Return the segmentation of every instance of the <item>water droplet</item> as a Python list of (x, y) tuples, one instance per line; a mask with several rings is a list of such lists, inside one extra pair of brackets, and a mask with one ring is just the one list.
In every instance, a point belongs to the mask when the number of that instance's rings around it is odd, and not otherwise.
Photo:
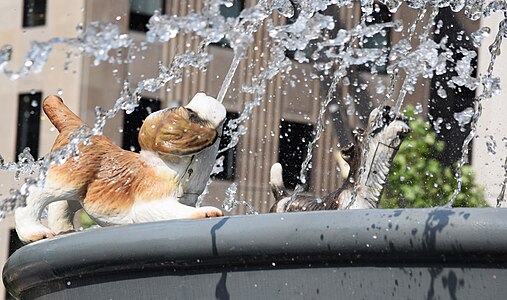
[(79, 23), (76, 27), (76, 29), (75, 29), (78, 34), (82, 33), (84, 29), (83, 23)]
[(492, 30), (488, 27), (484, 27), (472, 33), (471, 36), (473, 43), (475, 47), (479, 47), (481, 46), (481, 42), (487, 37), (488, 37), (491, 31)]
[(453, 115), (455, 120), (458, 121), (458, 125), (461, 127), (463, 127), (465, 125), (470, 123), (474, 114), (474, 109), (470, 107), (467, 108), (461, 112), (457, 112)]
[(417, 103), (414, 111), (414, 115), (415, 113), (416, 115), (422, 113), (423, 111), (423, 107), (421, 103)]
[(493, 136), (492, 135), (488, 135), (486, 136), (487, 142), (486, 140), (487, 151), (489, 155), (494, 155), (497, 153), (496, 150), (497, 145), (495, 140)]
[(438, 96), (444, 99), (447, 98), (447, 93), (443, 87), (440, 87), (437, 91)]

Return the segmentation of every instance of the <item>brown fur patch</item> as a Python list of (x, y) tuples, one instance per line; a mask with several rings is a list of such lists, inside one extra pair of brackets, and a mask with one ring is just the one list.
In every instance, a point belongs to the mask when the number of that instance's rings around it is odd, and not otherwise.
[(59, 96), (52, 95), (45, 98), (43, 102), (43, 109), (53, 125), (56, 127), (59, 132), (65, 131), (72, 130), (82, 125), (86, 125), (84, 121), (83, 121), (76, 115), (65, 105), (64, 106), (63, 101)]
[(170, 109), (150, 116), (144, 122), (139, 134), (139, 142), (142, 149), (148, 149), (163, 155), (171, 154), (172, 155), (186, 155), (196, 153), (213, 144), (218, 137), (217, 131), (208, 123), (199, 118), (196, 113), (183, 107)]
[(166, 173), (146, 164), (137, 153), (126, 151), (113, 144), (106, 138), (102, 136), (92, 137), (91, 145), (79, 147), (81, 153), (76, 160), (70, 159), (60, 166), (51, 167), (48, 175), (60, 182), (64, 181), (63, 185), (75, 189), (81, 190), (81, 199), (84, 207), (90, 214), (113, 215), (126, 213), (134, 203), (135, 199), (143, 199), (147, 201), (156, 200), (168, 197), (175, 191), (176, 183), (171, 181), (170, 173)]
[[(168, 197), (174, 192), (177, 186), (169, 171), (162, 171), (155, 167), (147, 165), (138, 153), (124, 150), (114, 144), (107, 138), (103, 136), (93, 136), (91, 140), (91, 145), (79, 145), (79, 155), (77, 159), (69, 159), (63, 164), (59, 166), (52, 166), (48, 172), (47, 179), (62, 187), (78, 191), (79, 197), (88, 213), (92, 214), (111, 215), (127, 213), (137, 199), (142, 199), (146, 201), (157, 200)], [(44, 100), (44, 109), (52, 123), (61, 131), (54, 144), (52, 151), (69, 143), (69, 134), (79, 126), (86, 126), (84, 122), (67, 108), (61, 99), (55, 96), (50, 96)]]

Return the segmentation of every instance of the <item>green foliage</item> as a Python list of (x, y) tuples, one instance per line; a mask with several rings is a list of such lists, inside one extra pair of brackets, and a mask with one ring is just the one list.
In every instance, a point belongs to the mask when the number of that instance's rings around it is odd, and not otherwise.
[(77, 212), (77, 216), (79, 222), (83, 228), (88, 228), (94, 225), (97, 225), (95, 221), (83, 210), (81, 210)]
[[(415, 117), (413, 109), (408, 108), (406, 114), (409, 119), (409, 124), (411, 131), (402, 144), (394, 160), (380, 203), (380, 207), (387, 208), (410, 207), (430, 207), (446, 205), (457, 185), (454, 175), (455, 169), (444, 165), (436, 158), (444, 154), (445, 142), (438, 140), (436, 134), (428, 123), (420, 117)], [(466, 165), (462, 168), (463, 178), (462, 190), (454, 202), (454, 207), (483, 207), (488, 205), (484, 199), (482, 188), (474, 183), (474, 174), (470, 166)]]

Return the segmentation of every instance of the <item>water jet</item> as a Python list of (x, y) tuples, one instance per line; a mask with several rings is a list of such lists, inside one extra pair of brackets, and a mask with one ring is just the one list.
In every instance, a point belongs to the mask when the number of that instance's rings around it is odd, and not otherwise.
[[(70, 145), (38, 160), (23, 151), (17, 162), (2, 162), (1, 168), (28, 177), (26, 185), (44, 185), (46, 171), (52, 163), (75, 158), (77, 146), (108, 130), (106, 126), (122, 110), (132, 114), (147, 94), (181, 95), (170, 101), (181, 102), (185, 94), (203, 84), (223, 53), (218, 45), (231, 48), (227, 56), (230, 60), (219, 79), (207, 86), (229, 109), (234, 108), (239, 115), (227, 122), (228, 143), (218, 151), (225, 157), (215, 163), (214, 174), (225, 169), (227, 150), (240, 146), (245, 164), (236, 180), (212, 180), (198, 202), (227, 200), (226, 208), (243, 207), (247, 202), (262, 213), (271, 205), (267, 179), (269, 165), (285, 156), (287, 161), (296, 160), (280, 149), (296, 139), (291, 132), (311, 132), (290, 150), (299, 155), (290, 185), (295, 194), (324, 195), (341, 184), (332, 152), (352, 141), (349, 128), (365, 124), (369, 112), (384, 105), (392, 105), (394, 115), (401, 114), (409, 102), (429, 117), (431, 125), (440, 136), (451, 135), (449, 127), (458, 129), (448, 160), (458, 159), (455, 182), (447, 202), (450, 207), (466, 184), (462, 173), (470, 155), (469, 146), (480, 131), (482, 109), (500, 92), (500, 71), (497, 67), (505, 31), (504, 7), (500, 1), (377, 1), (292, 1), (284, 0), (249, 3), (236, 16), (225, 18), (220, 11), (234, 2), (209, 0), (201, 7), (176, 16), (171, 13), (155, 12), (149, 20), (146, 35), (122, 33), (117, 24), (88, 23), (79, 27), (75, 38), (55, 38), (34, 42), (19, 69), (11, 65), (13, 47), (0, 47), (0, 73), (6, 78), (17, 80), (42, 71), (54, 48), (68, 47), (69, 58), (80, 56), (102, 68), (108, 64), (119, 67), (112, 73), (119, 86), (115, 103), (95, 110), (95, 122), (90, 131), (73, 132)], [(74, 233), (23, 247), (10, 258), (4, 269), (4, 284), (15, 297), (47, 299), (133, 296), (159, 298), (215, 297), (222, 299), (266, 296), (270, 298), (330, 298), (339, 293), (351, 298), (393, 297), (419, 295), (430, 299), (441, 297), (457, 298), (487, 295), (498, 298), (506, 293), (501, 283), (505, 277), (504, 211), (500, 209), (434, 208), (426, 209), (336, 211), (223, 217), (214, 220), (176, 221), (133, 225)], [(157, 62), (150, 75), (130, 76), (129, 67), (143, 63), (144, 52), (169, 43), (185, 45)], [(28, 189), (18, 189), (0, 203), (2, 217), (24, 203)], [(505, 181), (502, 156), (496, 194), (492, 198), (495, 202)], [(502, 136), (485, 140), (493, 154)], [(301, 101), (297, 90), (306, 87), (308, 101)], [(367, 165), (358, 168), (358, 179), (368, 175)], [(290, 116), (307, 121), (300, 124), (285, 122)], [(266, 129), (258, 139), (245, 134)], [(479, 28), (478, 18), (495, 25)], [(258, 111), (277, 112), (276, 120)], [(269, 162), (268, 167), (258, 165), (259, 156)], [(386, 40), (385, 36), (397, 36), (396, 40)], [(478, 56), (481, 68), (474, 67)], [(304, 75), (301, 79), (294, 75), (296, 71)]]

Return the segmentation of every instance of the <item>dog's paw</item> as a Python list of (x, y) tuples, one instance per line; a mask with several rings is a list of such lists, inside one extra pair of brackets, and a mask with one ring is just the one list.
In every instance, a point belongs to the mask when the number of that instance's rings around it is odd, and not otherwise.
[(202, 207), (198, 208), (196, 212), (194, 217), (197, 218), (204, 218), (219, 217), (224, 216), (223, 212), (219, 209), (214, 207), (208, 206), (204, 206), (206, 207)]
[(24, 228), (18, 228), (16, 229), (19, 237), (21, 241), (25, 243), (29, 243), (43, 239), (48, 238), (54, 237), (55, 233), (41, 224), (32, 224), (34, 225), (25, 226), (21, 226)]

